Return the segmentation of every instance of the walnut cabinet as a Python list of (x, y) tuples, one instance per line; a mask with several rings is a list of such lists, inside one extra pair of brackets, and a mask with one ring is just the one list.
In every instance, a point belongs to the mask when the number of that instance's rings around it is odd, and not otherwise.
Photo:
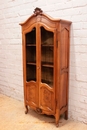
[(64, 114), (66, 119), (68, 118), (68, 91), (69, 71), (69, 40), (70, 26), (71, 22), (69, 21), (58, 19), (54, 19), (43, 13), (43, 12), (40, 8), (36, 8), (33, 13), (25, 22), (20, 24), (22, 27), (22, 39), (23, 45), (22, 43), (23, 49), (23, 69), (24, 89), (24, 101), (26, 109), (26, 114), (28, 111), (28, 106), (37, 112), (37, 113), (42, 114), (53, 115), (55, 118), (56, 125), (58, 126), (59, 118), (61, 114)]

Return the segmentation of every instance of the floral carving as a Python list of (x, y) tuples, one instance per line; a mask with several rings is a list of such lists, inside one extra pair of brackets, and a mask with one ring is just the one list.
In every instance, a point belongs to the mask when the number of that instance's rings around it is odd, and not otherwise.
[(37, 8), (39, 7), (35, 8), (34, 13), (36, 15), (42, 14), (43, 11), (39, 8)]

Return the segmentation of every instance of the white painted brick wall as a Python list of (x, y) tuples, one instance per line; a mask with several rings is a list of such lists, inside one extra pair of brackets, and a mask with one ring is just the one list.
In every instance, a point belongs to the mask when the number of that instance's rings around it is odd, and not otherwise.
[(0, 0), (0, 93), (2, 93), (20, 100), (23, 100), (23, 88), (22, 57), (22, 43), (21, 28), (19, 25), (20, 22), (23, 22), (32, 14), (35, 7), (40, 7), (46, 13), (50, 15), (55, 18), (59, 18), (68, 20), (72, 21), (71, 31), (70, 42), (70, 72), (69, 93), (69, 118), (80, 121), (86, 123), (87, 123), (87, 0), (36, 0)]

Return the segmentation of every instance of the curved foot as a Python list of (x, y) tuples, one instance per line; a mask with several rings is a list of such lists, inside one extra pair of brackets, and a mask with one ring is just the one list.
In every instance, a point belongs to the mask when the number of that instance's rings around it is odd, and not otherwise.
[(59, 123), (55, 125), (57, 126), (55, 127), (59, 127)]
[(25, 109), (25, 114), (29, 113), (28, 112), (28, 106), (25, 106), (26, 110)]
[(55, 118), (56, 119), (55, 124), (56, 122), (56, 127), (60, 126), (59, 125), (59, 114), (60, 116), (59, 111), (57, 108)]

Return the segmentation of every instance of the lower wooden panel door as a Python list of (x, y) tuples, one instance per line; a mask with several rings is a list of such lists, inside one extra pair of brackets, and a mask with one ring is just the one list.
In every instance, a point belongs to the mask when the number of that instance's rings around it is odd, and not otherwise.
[(41, 83), (39, 91), (39, 106), (42, 111), (42, 113), (44, 113), (50, 115), (54, 115), (55, 113), (55, 97), (53, 88), (49, 88), (51, 87), (44, 83)]
[(26, 84), (26, 101), (30, 107), (36, 110), (36, 109), (38, 106), (38, 86), (36, 82), (35, 81), (31, 81), (27, 83)]

